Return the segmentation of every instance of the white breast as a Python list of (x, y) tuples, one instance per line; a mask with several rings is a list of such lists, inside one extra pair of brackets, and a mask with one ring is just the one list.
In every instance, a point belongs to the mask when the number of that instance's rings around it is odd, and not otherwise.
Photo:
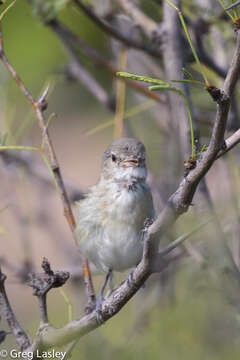
[[(144, 220), (148, 217), (153, 217), (153, 208), (151, 194), (149, 189), (145, 183), (139, 183), (130, 191), (128, 187), (128, 183), (112, 182), (103, 192), (100, 184), (92, 188), (92, 192), (89, 197), (81, 202), (79, 208), (80, 214), (77, 231), (78, 235), (80, 248), (85, 255), (90, 260), (100, 269), (106, 271), (109, 269), (120, 271), (136, 266), (141, 259), (143, 248), (143, 237), (142, 231)], [(99, 199), (94, 201), (95, 195)], [(86, 208), (88, 208), (88, 216), (86, 213)], [(85, 227), (85, 231), (81, 230)]]

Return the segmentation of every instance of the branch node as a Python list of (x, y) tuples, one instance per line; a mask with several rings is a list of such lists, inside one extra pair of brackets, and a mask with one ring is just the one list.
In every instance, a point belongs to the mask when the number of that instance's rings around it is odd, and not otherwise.
[(212, 85), (206, 88), (209, 93), (214, 101), (218, 103), (218, 104), (222, 104), (228, 101), (229, 101), (229, 97), (225, 92), (218, 88)]
[(33, 288), (33, 295), (38, 296), (42, 296), (44, 295), (53, 288), (55, 288), (63, 286), (68, 279), (70, 275), (69, 272), (63, 271), (56, 271), (54, 272), (51, 268), (49, 261), (45, 258), (43, 258), (42, 265), (42, 267), (44, 271), (44, 273), (40, 273), (38, 274), (34, 273), (30, 274), (30, 279), (28, 283), (29, 286)]
[(193, 170), (196, 166), (196, 162), (197, 164), (196, 158), (195, 158), (191, 156), (190, 156), (188, 160), (186, 161), (184, 161), (184, 177), (188, 177), (187, 176), (191, 170)]
[(48, 106), (48, 104), (46, 99), (49, 91), (50, 85), (49, 83), (46, 88), (43, 92), (39, 99), (37, 101), (36, 106), (35, 104), (36, 108), (37, 108), (42, 111), (42, 112), (46, 110)]

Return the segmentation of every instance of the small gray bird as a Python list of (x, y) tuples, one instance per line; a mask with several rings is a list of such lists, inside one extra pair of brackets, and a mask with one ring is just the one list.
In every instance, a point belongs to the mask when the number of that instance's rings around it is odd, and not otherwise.
[(78, 206), (79, 214), (76, 231), (79, 246), (82, 253), (101, 271), (108, 272), (107, 276), (99, 297), (99, 302), (101, 302), (103, 296), (103, 292), (111, 272), (114, 270), (118, 271), (122, 271), (135, 266), (140, 262), (143, 251), (143, 229), (145, 220), (154, 218), (154, 211), (152, 197), (150, 189), (146, 182), (147, 171), (145, 160), (145, 149), (143, 144), (139, 141), (133, 138), (119, 138), (113, 142), (103, 154), (102, 167), (100, 178), (97, 184), (90, 188), (86, 198), (78, 202)]

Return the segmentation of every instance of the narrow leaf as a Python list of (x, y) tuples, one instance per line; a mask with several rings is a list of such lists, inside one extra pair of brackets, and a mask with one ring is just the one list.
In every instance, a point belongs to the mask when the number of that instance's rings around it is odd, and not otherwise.
[(121, 77), (130, 78), (130, 79), (144, 82), (156, 84), (163, 85), (167, 83), (161, 80), (144, 76), (141, 76), (125, 72), (117, 72), (116, 75)]
[(13, 1), (13, 2), (8, 5), (6, 9), (4, 9), (2, 13), (0, 15), (0, 20), (1, 22), (3, 18), (12, 6), (15, 4), (16, 0)]
[(182, 70), (185, 76), (189, 79), (193, 79), (193, 77), (191, 73), (185, 68), (182, 68)]
[(182, 79), (180, 80), (171, 80), (171, 82), (178, 83), (190, 83), (198, 85), (205, 87), (205, 84), (199, 81), (195, 80), (186, 79)]

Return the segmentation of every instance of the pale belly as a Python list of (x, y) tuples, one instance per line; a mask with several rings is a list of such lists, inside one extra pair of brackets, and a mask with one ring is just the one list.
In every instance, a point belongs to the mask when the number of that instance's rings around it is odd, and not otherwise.
[[(135, 266), (140, 262), (143, 250), (143, 225), (146, 218), (153, 216), (153, 212), (151, 194), (144, 188), (140, 188), (139, 191), (131, 192), (124, 190), (110, 194), (106, 198), (111, 198), (111, 202), (104, 201), (94, 209), (90, 209), (90, 212), (96, 212), (95, 220), (89, 217), (80, 219), (78, 226), (84, 228), (83, 236), (79, 236), (79, 247), (86, 257), (95, 264), (98, 269), (105, 271), (109, 269), (118, 271), (122, 271)], [(97, 205), (89, 203), (89, 207), (94, 207)]]
[(135, 267), (140, 261), (142, 257), (143, 247), (143, 237), (141, 231), (137, 232), (130, 226), (121, 226), (121, 224), (116, 224), (112, 226), (106, 227), (101, 238), (95, 238), (96, 248), (98, 249), (98, 253), (97, 257), (101, 267), (105, 271), (111, 269), (118, 271), (123, 271), (128, 268)]

